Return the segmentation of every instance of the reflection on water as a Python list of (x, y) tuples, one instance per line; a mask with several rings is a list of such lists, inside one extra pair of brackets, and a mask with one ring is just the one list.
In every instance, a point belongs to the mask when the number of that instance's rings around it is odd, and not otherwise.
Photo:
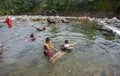
[[(5, 27), (0, 28), (0, 39), (1, 39), (5, 42), (3, 58), (0, 59), (0, 76), (120, 76), (120, 43), (120, 39), (114, 35), (103, 35), (105, 34), (109, 34), (109, 32), (102, 32), (96, 29), (96, 23), (87, 21), (85, 22), (72, 22), (68, 24), (47, 25), (47, 23), (45, 23), (46, 31), (41, 32), (37, 32), (34, 28), (30, 27), (33, 25), (39, 27), (43, 27), (42, 23), (38, 21), (24, 21), (26, 22), (21, 22), (15, 23), (13, 28), (12, 29), (8, 29), (8, 28), (4, 26)], [(43, 55), (43, 47), (44, 41), (47, 36), (50, 36), (52, 40), (54, 46), (58, 49), (60, 49), (59, 46), (66, 39), (70, 40), (70, 42), (78, 42), (78, 44), (74, 46), (74, 48), (72, 52), (71, 53), (67, 53), (55, 63), (48, 62), (48, 58)], [(37, 37), (35, 42), (25, 42), (26, 38), (28, 38), (31, 33), (34, 33), (36, 37)]]

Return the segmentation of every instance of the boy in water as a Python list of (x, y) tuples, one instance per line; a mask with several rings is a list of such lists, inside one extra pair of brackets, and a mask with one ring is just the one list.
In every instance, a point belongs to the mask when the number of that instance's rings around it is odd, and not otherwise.
[(53, 55), (50, 51), (51, 49), (52, 48), (56, 53), (58, 50), (52, 46), (51, 41), (49, 37), (48, 38), (47, 36), (46, 41), (44, 45), (44, 55), (51, 58)]
[(63, 56), (66, 52), (73, 49), (73, 47), (71, 47), (77, 43), (75, 43), (69, 44), (69, 41), (67, 40), (65, 40), (63, 45), (60, 45), (61, 51), (57, 52), (56, 54), (51, 57), (50, 61), (54, 62), (53, 63), (58, 59)]

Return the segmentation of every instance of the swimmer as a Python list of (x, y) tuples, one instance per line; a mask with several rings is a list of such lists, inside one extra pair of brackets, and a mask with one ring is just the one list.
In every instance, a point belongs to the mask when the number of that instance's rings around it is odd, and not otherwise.
[(56, 54), (51, 57), (50, 61), (54, 62), (53, 63), (58, 59), (64, 55), (67, 51), (73, 49), (73, 47), (72, 46), (78, 43), (75, 43), (69, 44), (69, 41), (67, 40), (65, 40), (63, 45), (60, 45), (60, 47), (61, 51), (57, 52)]
[(33, 27), (38, 31), (43, 31), (47, 28), (43, 27), (42, 29), (40, 28), (38, 28), (34, 26), (31, 27)]
[(25, 39), (25, 43), (27, 41), (35, 41), (36, 39), (34, 35), (35, 34), (31, 34), (29, 38), (26, 40)]
[(51, 41), (49, 37), (48, 38), (47, 36), (46, 41), (44, 45), (44, 55), (51, 58), (53, 55), (50, 51), (51, 49), (52, 48), (56, 53), (58, 50), (52, 46)]

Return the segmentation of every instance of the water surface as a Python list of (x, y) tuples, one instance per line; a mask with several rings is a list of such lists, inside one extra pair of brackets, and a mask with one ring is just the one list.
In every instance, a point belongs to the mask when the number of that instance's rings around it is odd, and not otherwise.
[[(37, 21), (22, 21), (16, 20), (13, 25), (14, 25), (13, 28), (9, 29), (5, 26), (4, 25), (1, 29), (0, 27), (0, 39), (4, 41), (4, 51), (3, 58), (0, 59), (0, 76), (120, 76), (120, 40), (119, 36), (113, 35), (111, 33), (104, 31), (100, 31), (96, 29), (96, 24), (88, 22), (83, 24), (82, 22), (78, 22), (72, 21), (71, 23), (65, 24), (54, 24), (48, 25), (46, 21), (45, 22)], [(45, 40), (46, 36), (47, 37), (51, 37), (52, 43), (58, 50), (59, 48), (60, 50), (59, 45), (63, 43), (65, 39), (68, 39), (70, 43), (74, 42), (78, 42), (78, 44), (74, 46), (74, 48), (72, 52), (66, 54), (54, 63), (48, 62), (48, 58), (43, 55), (43, 47)], [(32, 33), (34, 33), (36, 37), (36, 41), (25, 42), (25, 41), (29, 36)], [(41, 32), (36, 31), (35, 29), (31, 27), (32, 25), (43, 28), (41, 27), (46, 26), (46, 30)]]

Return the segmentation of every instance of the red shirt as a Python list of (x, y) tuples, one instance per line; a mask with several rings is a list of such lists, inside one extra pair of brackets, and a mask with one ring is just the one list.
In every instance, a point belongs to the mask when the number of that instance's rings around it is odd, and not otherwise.
[(5, 21), (7, 24), (10, 29), (12, 26), (12, 21), (10, 19), (6, 19)]

